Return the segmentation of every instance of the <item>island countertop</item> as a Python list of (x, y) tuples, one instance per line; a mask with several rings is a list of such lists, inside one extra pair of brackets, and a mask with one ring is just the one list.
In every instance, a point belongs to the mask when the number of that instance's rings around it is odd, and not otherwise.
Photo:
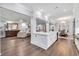
[(57, 32), (55, 31), (51, 32), (35, 32), (32, 34), (44, 35), (49, 35)]

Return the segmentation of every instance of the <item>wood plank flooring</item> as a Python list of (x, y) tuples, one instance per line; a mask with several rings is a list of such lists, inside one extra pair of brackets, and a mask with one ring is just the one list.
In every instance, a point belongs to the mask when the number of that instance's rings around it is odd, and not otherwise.
[(54, 43), (56, 44), (54, 44), (47, 50), (45, 50), (41, 48), (31, 44), (30, 41), (31, 40), (30, 37), (29, 37), (25, 39), (19, 39), (15, 37), (10, 37), (12, 38), (5, 38), (1, 39), (1, 52), (2, 56), (78, 56), (79, 54), (77, 48), (76, 48), (74, 43), (73, 42), (73, 41), (66, 39), (59, 39)]

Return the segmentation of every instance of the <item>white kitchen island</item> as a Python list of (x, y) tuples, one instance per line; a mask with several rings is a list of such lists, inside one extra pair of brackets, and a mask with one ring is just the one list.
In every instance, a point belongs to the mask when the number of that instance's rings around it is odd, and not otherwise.
[(47, 33), (41, 32), (34, 32), (36, 33), (32, 33), (31, 38), (32, 38), (31, 43), (46, 50), (57, 40), (57, 32), (51, 32)]

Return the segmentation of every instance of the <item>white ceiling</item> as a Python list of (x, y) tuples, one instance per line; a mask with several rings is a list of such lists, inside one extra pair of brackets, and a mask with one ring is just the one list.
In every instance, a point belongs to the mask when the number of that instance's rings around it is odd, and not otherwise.
[(48, 14), (50, 14), (53, 19), (60, 17), (69, 16), (69, 15), (73, 15), (73, 5), (75, 4), (69, 3), (23, 3), (21, 4), (28, 8), (35, 11), (36, 10), (43, 9), (45, 13), (46, 12)]
[[(79, 4), (78, 3), (74, 4), (76, 3), (23, 3), (21, 4), (28, 8), (34, 11), (42, 9), (42, 10), (48, 14), (52, 15), (51, 16), (51, 18), (50, 22), (52, 23), (56, 22), (61, 23), (58, 21), (56, 21), (56, 19), (66, 17), (73, 16), (73, 13), (75, 16), (76, 13), (76, 18), (78, 21), (79, 17)], [(69, 21), (69, 23), (73, 21), (73, 19), (67, 19), (67, 24)], [(73, 12), (74, 7), (78, 7), (77, 8), (75, 12), (75, 14)], [(79, 24), (79, 22), (77, 22), (75, 23)], [(78, 26), (79, 26), (78, 24), (77, 27)]]

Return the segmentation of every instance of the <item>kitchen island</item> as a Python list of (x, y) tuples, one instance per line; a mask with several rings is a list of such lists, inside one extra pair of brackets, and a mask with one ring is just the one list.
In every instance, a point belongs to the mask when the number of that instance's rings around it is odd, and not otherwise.
[(54, 44), (54, 43), (57, 39), (57, 32), (53, 31), (55, 32), (43, 33), (45, 32), (38, 32), (32, 33), (31, 38), (32, 38), (31, 43), (46, 50), (53, 44)]

